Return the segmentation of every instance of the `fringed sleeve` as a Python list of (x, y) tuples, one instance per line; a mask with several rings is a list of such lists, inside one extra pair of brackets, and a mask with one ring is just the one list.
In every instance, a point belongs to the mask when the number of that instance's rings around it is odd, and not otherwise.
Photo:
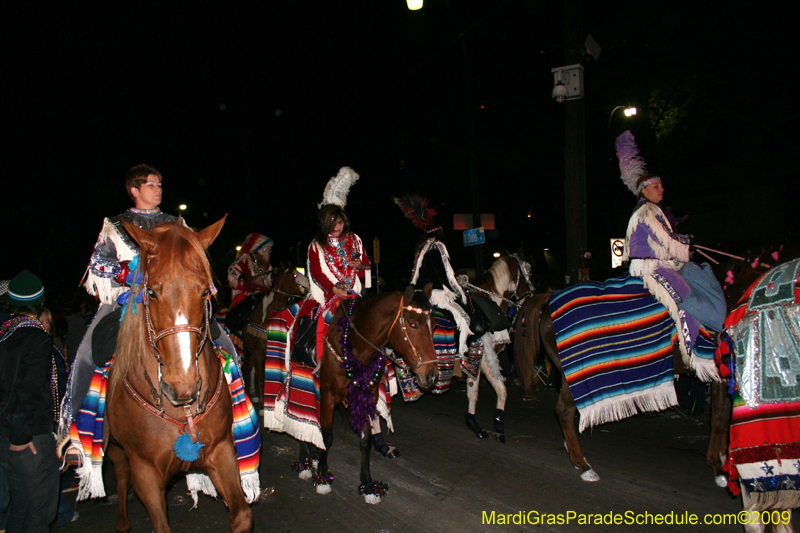
[[(689, 238), (674, 232), (661, 209), (655, 204), (646, 202), (632, 215), (628, 225), (625, 250), (623, 259), (631, 259), (631, 275), (640, 276), (651, 273), (643, 270), (650, 270), (655, 268), (655, 264), (650, 265), (650, 269), (646, 268), (644, 263), (672, 264), (673, 268), (679, 269), (682, 264), (689, 261)], [(646, 260), (639, 263), (635, 260)]]
[(110, 220), (106, 218), (93, 252), (87, 270), (86, 280), (84, 286), (89, 293), (99, 298), (102, 303), (113, 304), (120, 295), (129, 290), (117, 280), (123, 269), (122, 262), (134, 260), (137, 252), (129, 247), (120, 234), (118, 230)]

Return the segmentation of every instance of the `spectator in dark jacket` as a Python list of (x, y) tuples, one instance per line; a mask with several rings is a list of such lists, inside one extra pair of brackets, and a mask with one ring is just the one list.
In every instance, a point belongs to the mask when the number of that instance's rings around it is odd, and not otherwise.
[(28, 271), (24, 271), (10, 281), (7, 293), (3, 295), (12, 312), (12, 318), (3, 323), (0, 329), (0, 463), (7, 476), (11, 500), (7, 528), (7, 533), (28, 532), (44, 533), (49, 531), (49, 524), (55, 519), (58, 502), (60, 464), (56, 455), (54, 431), (54, 399), (51, 385), (52, 365), (52, 340), (38, 320), (38, 307), (44, 300), (44, 288), (40, 279)]

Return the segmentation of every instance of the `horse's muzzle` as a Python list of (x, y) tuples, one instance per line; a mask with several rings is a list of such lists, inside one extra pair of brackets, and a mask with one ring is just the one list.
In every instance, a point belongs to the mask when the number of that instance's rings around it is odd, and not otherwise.
[(419, 388), (422, 389), (427, 390), (431, 389), (434, 385), (437, 379), (438, 369), (436, 365), (433, 365), (433, 367), (430, 366), (424, 367), (416, 374)]
[(179, 407), (192, 404), (197, 400), (200, 387), (200, 382), (198, 379), (197, 386), (190, 390), (181, 394), (176, 391), (170, 384), (164, 381), (161, 381), (160, 385), (162, 393), (171, 404), (176, 407)]

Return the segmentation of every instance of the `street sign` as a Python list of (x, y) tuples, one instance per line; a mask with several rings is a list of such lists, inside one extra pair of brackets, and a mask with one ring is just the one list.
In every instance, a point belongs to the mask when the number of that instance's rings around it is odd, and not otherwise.
[(373, 254), (372, 263), (379, 264), (380, 262), (380, 242), (379, 240), (376, 236), (373, 241)]
[(483, 227), (479, 227), (473, 229), (467, 230), (463, 232), (463, 242), (465, 247), (468, 246), (481, 244), (485, 243), (485, 235)]
[(611, 239), (611, 250), (612, 254), (611, 259), (612, 259), (611, 263), (612, 268), (616, 268), (622, 266), (622, 258), (624, 250), (625, 240), (623, 239)]

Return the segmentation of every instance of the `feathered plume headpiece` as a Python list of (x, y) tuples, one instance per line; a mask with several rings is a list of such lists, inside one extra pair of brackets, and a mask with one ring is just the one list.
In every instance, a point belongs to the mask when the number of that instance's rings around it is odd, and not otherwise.
[(639, 178), (647, 174), (646, 165), (645, 160), (638, 155), (638, 149), (634, 137), (630, 131), (625, 131), (616, 139), (616, 151), (619, 161), (619, 165), (621, 173), (621, 179), (634, 195), (638, 195), (637, 183)]
[(318, 208), (324, 205), (331, 204), (337, 205), (341, 207), (345, 207), (349, 191), (352, 185), (359, 179), (359, 175), (349, 167), (342, 167), (336, 176), (332, 177), (328, 182), (324, 191), (322, 202), (318, 204)]
[(394, 202), (398, 205), (403, 213), (411, 222), (416, 227), (424, 232), (431, 233), (442, 227), (436, 223), (435, 218), (438, 212), (429, 206), (428, 200), (416, 195), (407, 195), (394, 198)]

